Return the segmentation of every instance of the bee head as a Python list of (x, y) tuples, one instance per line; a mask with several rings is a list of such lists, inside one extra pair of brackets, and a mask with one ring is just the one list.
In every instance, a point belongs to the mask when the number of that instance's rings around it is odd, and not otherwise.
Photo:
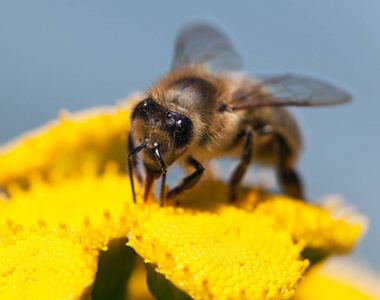
[(152, 99), (148, 98), (137, 104), (132, 113), (131, 118), (131, 126), (133, 139), (137, 142), (146, 145), (142, 154), (142, 158), (145, 164), (150, 170), (159, 172), (162, 168), (157, 159), (156, 151), (158, 151), (166, 166), (170, 166), (175, 160), (187, 151), (193, 139), (193, 123), (189, 118), (182, 114), (170, 110), (160, 105)]

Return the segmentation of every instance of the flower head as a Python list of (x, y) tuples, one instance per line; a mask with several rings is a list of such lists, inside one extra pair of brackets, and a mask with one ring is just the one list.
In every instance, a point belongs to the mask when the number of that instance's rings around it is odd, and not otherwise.
[(303, 276), (304, 271), (309, 264), (307, 260), (301, 260), (300, 254), (304, 244), (294, 244), (289, 233), (282, 230), (276, 230), (268, 224), (267, 220), (259, 214), (251, 213), (232, 207), (224, 207), (216, 213), (202, 212), (169, 207), (161, 208), (157, 205), (151, 205), (138, 208), (130, 214), (136, 216), (132, 223), (131, 237), (128, 244), (136, 250), (148, 262), (152, 263), (158, 267), (158, 271), (164, 274), (172, 283), (188, 292), (195, 299), (272, 299), (279, 298), (286, 299), (294, 295), (296, 289)]
[[(254, 189), (235, 207), (226, 201), (225, 185), (217, 181), (211, 181), (194, 189), (185, 196), (179, 207), (169, 203), (163, 208), (154, 203), (144, 203), (139, 194), (137, 204), (133, 203), (129, 182), (125, 174), (125, 138), (128, 127), (128, 108), (122, 105), (115, 109), (99, 110), (68, 116), (3, 148), (0, 155), (0, 164), (4, 165), (0, 178), (0, 185), (6, 189), (10, 196), (9, 200), (0, 202), (0, 249), (3, 253), (6, 276), (0, 293), (16, 298), (20, 295), (39, 295), (35, 292), (45, 284), (49, 291), (56, 291), (62, 284), (62, 297), (78, 298), (83, 292), (83, 287), (94, 282), (98, 252), (106, 249), (111, 240), (129, 237), (129, 244), (146, 262), (151, 264), (175, 286), (195, 299), (288, 299), (294, 296), (309, 264), (308, 259), (301, 254), (305, 247), (316, 249), (329, 253), (350, 251), (363, 230), (361, 223), (352, 223), (345, 217), (337, 217), (325, 209), (281, 196), (258, 194)], [(81, 278), (76, 285), (67, 283), (65, 275), (73, 273)], [(15, 254), (23, 256), (24, 273), (18, 273), (11, 270), (22, 270)], [(60, 266), (71, 256), (69, 269)], [(47, 259), (36, 268), (30, 267), (42, 258)], [(64, 295), (66, 287), (72, 290), (68, 297)], [(49, 270), (56, 273), (49, 282)], [(62, 253), (60, 262), (53, 253)], [(13, 288), (23, 290), (13, 295)], [(256, 203), (248, 209), (247, 203)]]
[(37, 230), (26, 231), (11, 235), (2, 238), (0, 246), (0, 264), (1, 268), (0, 273), (0, 299), (77, 299), (88, 292), (88, 289), (93, 282), (97, 267), (97, 261), (98, 253), (80, 242), (77, 236), (64, 230), (59, 230), (54, 232), (41, 228)]

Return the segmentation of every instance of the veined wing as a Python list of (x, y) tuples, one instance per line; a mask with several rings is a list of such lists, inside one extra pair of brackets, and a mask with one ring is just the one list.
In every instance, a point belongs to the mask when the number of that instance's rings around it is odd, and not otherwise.
[(176, 69), (188, 66), (194, 64), (207, 64), (213, 71), (234, 70), (239, 70), (242, 66), (242, 61), (240, 56), (237, 52), (228, 38), (220, 31), (209, 24), (197, 23), (195, 24), (190, 24), (183, 29), (178, 36), (175, 51), (175, 55), (172, 66), (172, 69)]
[(317, 79), (301, 75), (289, 74), (275, 76), (257, 76), (259, 82), (248, 89), (237, 90), (232, 96), (228, 103), (229, 108), (233, 110), (250, 109), (265, 106), (321, 106), (341, 104), (351, 100), (351, 95), (345, 91), (333, 85)]

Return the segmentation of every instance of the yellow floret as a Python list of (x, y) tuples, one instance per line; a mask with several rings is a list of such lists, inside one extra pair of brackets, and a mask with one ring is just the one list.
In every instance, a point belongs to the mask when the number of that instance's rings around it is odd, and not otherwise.
[(44, 230), (40, 230), (36, 232), (31, 232), (21, 233), (3, 238), (0, 244), (0, 298), (9, 300), (30, 299), (77, 299), (90, 291), (88, 290), (94, 279), (97, 268), (97, 262), (98, 252), (90, 249), (88, 246), (83, 246), (76, 236), (65, 231), (53, 232)]
[(133, 208), (130, 213), (135, 217), (131, 223), (131, 235), (129, 244), (147, 261), (157, 265), (159, 271), (172, 281), (176, 286), (190, 294), (195, 299), (287, 299), (293, 296), (307, 266), (309, 262), (298, 259), (302, 248), (302, 244), (294, 244), (289, 234), (283, 230), (273, 229), (263, 217), (257, 214), (248, 212), (229, 206), (224, 207), (217, 213), (201, 212), (169, 207), (160, 208), (156, 205), (146, 205)]

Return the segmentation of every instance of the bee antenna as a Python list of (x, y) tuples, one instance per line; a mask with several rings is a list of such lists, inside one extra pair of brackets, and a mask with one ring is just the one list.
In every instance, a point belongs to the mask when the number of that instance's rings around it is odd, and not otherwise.
[(161, 166), (162, 172), (161, 186), (160, 193), (160, 205), (163, 206), (164, 202), (165, 194), (165, 190), (166, 178), (167, 168), (157, 148), (156, 148), (154, 153), (158, 161)]
[(147, 146), (145, 145), (147, 144), (143, 143), (132, 150), (128, 155), (128, 165), (130, 181), (133, 196), (133, 200), (135, 204), (136, 202), (136, 195), (134, 185), (133, 166), (132, 160), (133, 156), (137, 154), (139, 152), (144, 148)]

